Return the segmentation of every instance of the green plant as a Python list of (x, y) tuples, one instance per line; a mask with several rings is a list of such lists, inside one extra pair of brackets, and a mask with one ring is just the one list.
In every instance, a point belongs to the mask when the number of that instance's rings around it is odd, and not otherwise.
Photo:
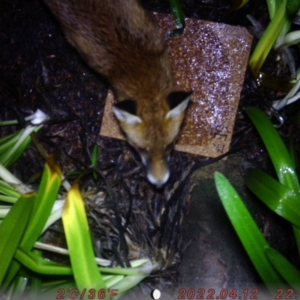
[(295, 157), (293, 158), (282, 140), (272, 124), (262, 111), (256, 108), (249, 108), (246, 111), (259, 133), (265, 145), (274, 166), (279, 181), (277, 181), (267, 174), (257, 169), (249, 169), (246, 181), (246, 184), (253, 193), (259, 198), (272, 210), (292, 223), (295, 235), (299, 253), (300, 253), (300, 215), (299, 211), (300, 203), (300, 189), (299, 180), (297, 174), (297, 167)]
[[(252, 168), (248, 169), (246, 181), (247, 187), (272, 210), (279, 215), (287, 220), (292, 224), (299, 253), (300, 245), (300, 192), (299, 181), (297, 175), (297, 162), (294, 155), (290, 155), (296, 151), (288, 151), (282, 140), (270, 121), (262, 111), (256, 108), (248, 108), (246, 111), (252, 121), (257, 129), (264, 143), (272, 161), (277, 175), (277, 180), (265, 173), (257, 169)], [(251, 215), (240, 197), (232, 186), (222, 174), (216, 173), (215, 178), (217, 189), (223, 205), (231, 222), (251, 260), (267, 287), (274, 293), (274, 287), (283, 287), (287, 285), (291, 286), (295, 288), (299, 288), (300, 278), (300, 271), (294, 266), (281, 254), (270, 246), (263, 236)]]
[(176, 29), (172, 30), (166, 34), (168, 35), (166, 36), (177, 36), (182, 34), (185, 27), (185, 17), (180, 0), (170, 0), (171, 9), (172, 9), (173, 16), (175, 20), (176, 25)]
[[(0, 289), (8, 298), (19, 297), (25, 297), (28, 292), (31, 299), (40, 298), (45, 294), (57, 295), (59, 289), (73, 288), (75, 292), (86, 298), (97, 292), (99, 297), (116, 298), (137, 284), (153, 270), (149, 259), (142, 259), (131, 262), (131, 268), (109, 267), (114, 265), (111, 261), (95, 257), (94, 251), (85, 209), (84, 200), (79, 188), (79, 184), (75, 183), (73, 187), (65, 180), (62, 172), (53, 155), (48, 156), (38, 189), (24, 184), (9, 171), (1, 162), (6, 162), (10, 165), (18, 159), (31, 142), (30, 133), (39, 130), (42, 125), (29, 124), (28, 128), (0, 140), (0, 193)], [(56, 221), (62, 217), (68, 248), (68, 250), (45, 244), (40, 242), (42, 234)], [(41, 249), (66, 254), (70, 256), (71, 265), (65, 265), (46, 259)], [(93, 152), (92, 164), (96, 166), (98, 150), (96, 147)], [(15, 120), (1, 125), (15, 124)], [(23, 137), (20, 143), (19, 137)]]
[[(299, 79), (299, 73), (294, 70), (294, 59), (293, 55), (289, 50), (288, 46), (299, 44), (300, 40), (300, 31), (298, 30), (290, 32), (292, 20), (295, 15), (300, 8), (300, 2), (297, 0), (267, 0), (268, 10), (269, 10), (270, 22), (259, 41), (252, 54), (249, 63), (250, 68), (256, 79), (258, 79), (261, 84), (272, 89), (278, 89), (283, 92), (288, 92), (287, 96), (280, 100), (274, 101), (273, 105), (275, 109), (280, 109), (287, 105), (292, 103), (300, 98), (300, 93), (298, 93), (300, 86)], [(277, 78), (261, 72), (261, 69), (272, 48), (276, 51), (284, 52), (289, 59), (290, 72), (292, 79), (289, 81)], [(275, 81), (278, 84), (274, 84)]]

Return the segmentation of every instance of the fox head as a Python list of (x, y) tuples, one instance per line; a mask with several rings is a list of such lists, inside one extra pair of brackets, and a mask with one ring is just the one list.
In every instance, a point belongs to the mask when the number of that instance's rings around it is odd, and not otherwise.
[(119, 122), (121, 128), (125, 134), (129, 143), (137, 150), (146, 168), (147, 176), (148, 180), (158, 188), (162, 187), (169, 179), (170, 173), (168, 166), (168, 158), (177, 137), (187, 109), (192, 93), (175, 91), (168, 95), (166, 103), (153, 105), (153, 103), (149, 105), (144, 103), (143, 107), (139, 107), (141, 103), (131, 99), (121, 101), (114, 105), (113, 109), (115, 116)]

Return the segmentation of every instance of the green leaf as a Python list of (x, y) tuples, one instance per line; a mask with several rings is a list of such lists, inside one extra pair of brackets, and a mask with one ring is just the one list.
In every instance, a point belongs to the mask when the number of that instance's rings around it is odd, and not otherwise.
[(20, 248), (16, 250), (15, 258), (22, 264), (32, 271), (40, 274), (51, 275), (72, 275), (73, 273), (71, 268), (67, 266), (58, 263), (43, 259), (35, 254), (28, 251), (26, 251), (21, 248)]
[(285, 24), (289, 23), (286, 12), (286, 0), (283, 0), (280, 5), (280, 7), (275, 11), (272, 7), (272, 12), (270, 11), (271, 16), (273, 12), (275, 13), (273, 18), (271, 17), (272, 20), (261, 38), (258, 43), (250, 59), (249, 65), (256, 79), (257, 78), (260, 70), (265, 61), (266, 58), (274, 44)]
[(68, 193), (66, 202), (63, 213), (62, 219), (70, 255), (71, 263), (74, 274), (75, 282), (79, 290), (94, 288), (98, 289), (102, 288), (106, 288), (104, 281), (96, 263), (89, 229), (83, 200), (79, 190), (78, 184), (75, 184)]
[[(135, 268), (121, 269), (125, 271), (125, 272), (119, 273), (125, 275), (126, 269), (127, 270), (131, 272), (126, 273), (131, 274), (116, 282), (112, 287), (117, 290), (119, 296), (120, 295), (124, 293), (138, 284), (145, 278), (150, 274), (153, 269), (153, 266), (150, 260), (145, 260), (147, 261), (141, 262), (144, 264), (140, 267), (142, 268), (133, 269)], [(116, 279), (115, 280), (119, 277), (116, 277), (111, 280)], [(112, 283), (112, 281), (109, 282)]]
[(300, 206), (300, 194), (296, 193), (285, 186), (281, 184), (273, 178), (267, 174), (257, 169), (251, 168), (247, 170), (246, 184), (249, 189), (260, 199), (273, 211), (279, 215), (295, 225), (300, 229), (300, 210), (298, 209)]
[(266, 257), (264, 250), (268, 245), (268, 244), (263, 235), (260, 231), (245, 205), (240, 197), (228, 180), (220, 173), (216, 172), (215, 175), (215, 180), (218, 193), (221, 199), (222, 203), (229, 218), (237, 234), (253, 264), (264, 282), (271, 292), (274, 292), (274, 286), (283, 286), (284, 282), (272, 265)]
[[(295, 225), (297, 216), (297, 212), (299, 209), (299, 196), (300, 192), (299, 183), (297, 175), (297, 160), (290, 155), (281, 138), (269, 120), (263, 112), (257, 108), (250, 108), (245, 110), (256, 127), (268, 151), (276, 171), (280, 183), (289, 189), (290, 191), (286, 193), (287, 199), (282, 206), (278, 205), (277, 212), (289, 220), (294, 224), (293, 228), (299, 253), (300, 253), (300, 229), (298, 225)], [(254, 184), (251, 190), (255, 189)], [(270, 180), (268, 180), (269, 184)]]
[(8, 126), (15, 125), (19, 124), (19, 121), (17, 120), (10, 120), (6, 121), (1, 121), (0, 123), (0, 127), (4, 126)]
[[(4, 153), (5, 152), (11, 148), (16, 143), (24, 129), (21, 130), (21, 131), (13, 133), (13, 134), (6, 136), (0, 139), (0, 154)], [(1, 158), (0, 160), (1, 162)]]
[(31, 139), (30, 134), (34, 131), (38, 129), (34, 126), (27, 126), (24, 130), (20, 131), (20, 135), (19, 135), (17, 140), (10, 149), (2, 154), (0, 158), (0, 163), (5, 166), (9, 166), (19, 158), (24, 152), (30, 143)]
[[(14, 204), (19, 198), (20, 197), (15, 197), (7, 196), (0, 194), (0, 201), (2, 201), (8, 203)], [(1, 205), (0, 208), (1, 210)]]
[(266, 147), (272, 161), (278, 177), (279, 181), (284, 185), (290, 189), (298, 192), (300, 188), (294, 163), (286, 147), (278, 133), (270, 121), (266, 116), (260, 109), (252, 107), (245, 110), (251, 120), (254, 124), (262, 139)]
[[(27, 226), (22, 239), (20, 243), (20, 247), (26, 251), (30, 251), (33, 247), (35, 243), (40, 236), (49, 216), (52, 209), (54, 203), (58, 195), (58, 191), (60, 187), (62, 176), (61, 170), (59, 168), (56, 164), (53, 156), (49, 156), (45, 166), (42, 178), (35, 203), (31, 213), (30, 219)], [(5, 286), (9, 285), (16, 275), (19, 270), (21, 266), (18, 261), (13, 261), (7, 273), (5, 280)]]
[(40, 236), (50, 214), (55, 201), (58, 197), (58, 193), (61, 183), (62, 177), (62, 173), (53, 156), (49, 156), (45, 166), (41, 181), (37, 195), (37, 199), (33, 208), (30, 221), (27, 228), (21, 243), (21, 247), (25, 250), (31, 250), (37, 240)]
[(296, 30), (298, 31), (293, 31), (287, 34), (284, 38), (282, 42), (281, 47), (287, 47), (293, 45), (299, 44), (300, 42), (300, 30)]
[(114, 294), (119, 296), (123, 294), (127, 291), (134, 287), (142, 281), (148, 275), (137, 275), (135, 276), (127, 276), (117, 283), (117, 284), (110, 288), (111, 291), (115, 290), (116, 294)]
[[(8, 196), (15, 198), (19, 198), (21, 195), (16, 189), (9, 184), (4, 181), (0, 180), (0, 193), (1, 193)], [(0, 166), (1, 168), (1, 164)]]
[[(148, 262), (144, 267), (138, 268), (123, 268), (119, 267), (111, 268), (107, 267), (107, 268), (100, 267), (99, 269), (102, 273), (106, 274), (123, 275), (129, 276), (144, 275), (148, 275), (150, 274), (152, 270), (152, 266), (150, 262)], [(151, 267), (148, 266), (150, 265)]]
[(23, 295), (29, 280), (28, 277), (21, 276), (17, 276), (12, 283), (8, 290), (7, 297), (7, 299), (20, 299), (24, 298)]
[[(99, 167), (98, 166), (99, 149), (98, 145), (95, 145), (93, 149), (92, 158), (92, 166), (95, 168)], [(98, 178), (98, 176), (97, 172), (94, 172), (93, 175), (95, 180), (99, 179)]]
[(95, 145), (93, 149), (92, 158), (92, 166), (96, 168), (98, 167), (98, 161), (99, 153), (99, 149), (98, 145)]
[(286, 9), (289, 16), (290, 17), (292, 18), (296, 14), (300, 7), (300, 1), (298, 0), (287, 0), (287, 5)]
[(288, 261), (289, 260), (276, 250), (270, 247), (266, 247), (265, 250), (267, 257), (273, 265), (281, 275), (287, 282), (289, 285), (295, 289), (299, 289), (300, 287), (300, 272), (293, 264)]
[(3, 221), (0, 226), (0, 262), (1, 266), (0, 271), (0, 286), (13, 257), (21, 239), (29, 218), (32, 209), (36, 198), (36, 194), (29, 194), (21, 197), (13, 206)]
[(270, 18), (272, 20), (275, 14), (280, 6), (282, 2), (282, 0), (267, 0), (267, 2)]
[(172, 8), (173, 16), (174, 16), (177, 27), (177, 28), (182, 29), (180, 28), (184, 29), (185, 25), (185, 18), (181, 3), (181, 1), (179, 0), (170, 0), (171, 8)]
[(171, 37), (178, 36), (182, 35), (185, 27), (185, 18), (181, 3), (181, 1), (179, 0), (170, 0), (173, 16), (175, 18), (176, 28), (176, 29), (169, 31), (166, 35), (167, 37)]
[[(6, 183), (8, 186), (8, 183), (12, 185), (17, 185), (17, 186), (22, 184), (22, 182), (16, 177), (6, 168), (2, 165), (0, 163), (0, 178), (2, 178)], [(14, 190), (17, 188), (13, 187), (13, 191)], [(24, 193), (24, 191), (21, 192)]]
[(234, 11), (238, 10), (244, 6), (250, 1), (248, 0), (231, 0), (231, 1), (233, 4), (231, 8), (230, 7), (230, 12), (234, 12)]

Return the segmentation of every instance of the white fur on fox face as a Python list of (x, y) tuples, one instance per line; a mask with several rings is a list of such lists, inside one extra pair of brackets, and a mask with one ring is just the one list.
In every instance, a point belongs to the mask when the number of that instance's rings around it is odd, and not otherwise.
[(150, 172), (147, 173), (147, 177), (148, 179), (151, 183), (159, 188), (163, 186), (168, 180), (170, 176), (170, 173), (168, 169), (162, 178), (157, 178), (153, 176)]

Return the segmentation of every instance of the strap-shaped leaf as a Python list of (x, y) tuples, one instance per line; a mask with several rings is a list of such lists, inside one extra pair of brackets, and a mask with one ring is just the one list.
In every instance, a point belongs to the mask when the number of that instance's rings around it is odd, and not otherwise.
[(261, 200), (273, 211), (290, 222), (299, 228), (300, 228), (300, 209), (296, 209), (300, 207), (300, 194), (295, 192), (277, 181), (269, 175), (257, 169), (252, 168), (247, 170), (246, 186)]
[(33, 131), (38, 130), (38, 128), (34, 126), (27, 126), (24, 130), (20, 131), (20, 134), (17, 141), (13, 144), (13, 146), (1, 155), (0, 160), (1, 164), (5, 166), (9, 166), (13, 164), (24, 152), (29, 145), (31, 141), (30, 135)]
[(181, 0), (170, 0), (170, 2), (174, 18), (175, 18), (175, 23), (176, 21), (177, 28), (184, 29), (185, 27), (185, 18), (184, 13), (182, 7)]
[(31, 211), (33, 207), (36, 196), (35, 194), (31, 194), (22, 196), (13, 206), (8, 213), (3, 221), (0, 226), (0, 266), (1, 264), (0, 273), (0, 286), (13, 257), (22, 237), (24, 231), (28, 222)]
[[(12, 148), (19, 138), (22, 131), (23, 133), (24, 129), (21, 130), (21, 131), (13, 133), (13, 134), (3, 137), (0, 140), (0, 156), (11, 148)], [(1, 157), (0, 160), (1, 162)]]
[[(9, 184), (7, 182), (0, 180), (0, 193), (1, 193), (8, 196), (15, 198), (19, 198), (21, 195), (18, 191)], [(0, 166), (0, 173), (1, 171), (1, 164)]]
[(265, 60), (276, 41), (280, 33), (284, 26), (286, 26), (290, 24), (286, 11), (286, 0), (283, 0), (280, 5), (277, 11), (275, 12), (274, 17), (265, 31), (263, 35), (259, 41), (250, 59), (249, 65), (255, 77), (257, 78), (260, 70), (265, 61)]
[(23, 250), (24, 249), (20, 248), (16, 250), (15, 258), (16, 258), (21, 264), (25, 266), (30, 270), (40, 274), (53, 275), (72, 275), (73, 273), (71, 268), (67, 266), (54, 262), (46, 260), (43, 258), (31, 252)]
[(245, 110), (251, 120), (254, 124), (262, 139), (266, 147), (272, 161), (277, 174), (279, 180), (282, 184), (295, 191), (299, 191), (300, 188), (299, 183), (295, 169), (295, 166), (286, 147), (281, 138), (276, 130), (273, 125), (267, 117), (260, 109), (252, 107)]
[(273, 265), (276, 269), (287, 282), (289, 285), (295, 289), (299, 289), (300, 287), (300, 272), (289, 260), (276, 250), (270, 247), (265, 247), (265, 252), (268, 258)]
[(215, 180), (218, 193), (227, 214), (235, 230), (246, 251), (257, 271), (268, 288), (274, 292), (274, 286), (283, 286), (284, 282), (267, 258), (263, 250), (268, 246), (268, 244), (242, 200), (228, 180), (220, 173), (216, 172), (215, 175)]
[[(57, 198), (59, 189), (61, 184), (62, 174), (60, 169), (56, 163), (53, 156), (49, 156), (49, 157), (45, 166), (42, 178), (34, 206), (31, 212), (30, 219), (28, 223), (20, 244), (21, 247), (26, 251), (30, 251), (33, 247), (35, 243), (40, 236), (50, 214), (54, 203)], [(5, 286), (9, 285), (19, 270), (21, 266), (18, 261), (13, 261), (8, 271), (7, 275), (5, 279)]]
[(45, 166), (38, 192), (37, 199), (33, 208), (32, 215), (24, 236), (22, 240), (21, 247), (25, 250), (31, 250), (35, 243), (38, 239), (41, 234), (44, 227), (50, 214), (54, 204), (58, 196), (58, 192), (60, 187), (62, 178), (62, 174), (60, 169), (58, 165), (56, 164), (54, 156), (49, 156)]
[(70, 255), (71, 263), (76, 284), (79, 290), (94, 288), (97, 289), (106, 288), (104, 281), (96, 263), (88, 224), (83, 200), (79, 190), (79, 185), (75, 184), (68, 193), (67, 198), (62, 217), (65, 233)]

